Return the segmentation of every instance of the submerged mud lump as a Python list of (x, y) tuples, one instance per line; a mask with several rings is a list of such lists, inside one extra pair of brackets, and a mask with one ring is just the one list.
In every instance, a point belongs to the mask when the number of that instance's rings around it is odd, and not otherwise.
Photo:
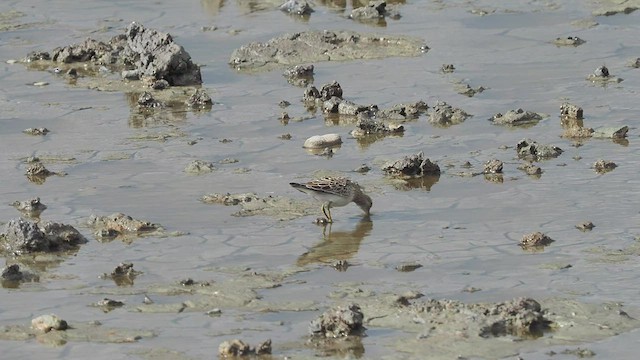
[(417, 56), (425, 52), (426, 47), (421, 39), (404, 36), (390, 36), (379, 34), (367, 34), (350, 31), (309, 31), (283, 35), (272, 39), (265, 43), (253, 42), (245, 45), (233, 51), (229, 61), (230, 65), (239, 70), (270, 70), (276, 67), (322, 61), (337, 61), (371, 59), (399, 56), (404, 57)]
[(39, 281), (39, 276), (26, 270), (20, 268), (19, 264), (13, 264), (5, 267), (2, 271), (0, 277), (0, 282), (3, 287), (7, 288), (18, 287), (19, 283), (26, 282)]
[(501, 125), (509, 125), (514, 126), (531, 124), (535, 124), (542, 119), (542, 115), (531, 111), (527, 111), (520, 108), (515, 110), (510, 110), (504, 114), (498, 113), (493, 116), (491, 120), (496, 124)]
[(87, 223), (94, 228), (96, 236), (100, 238), (109, 237), (113, 237), (132, 234), (137, 235), (144, 233), (156, 231), (161, 229), (160, 225), (149, 222), (136, 219), (122, 213), (113, 213), (113, 214), (106, 216), (91, 215)]

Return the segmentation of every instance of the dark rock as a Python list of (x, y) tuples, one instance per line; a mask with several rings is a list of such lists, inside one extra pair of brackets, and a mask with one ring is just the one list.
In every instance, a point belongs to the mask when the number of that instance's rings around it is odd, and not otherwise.
[(340, 103), (342, 102), (342, 99), (334, 96), (327, 100), (323, 102), (323, 112), (326, 113), (338, 113)]
[(340, 85), (336, 80), (331, 83), (323, 85), (320, 91), (321, 98), (325, 101), (331, 99), (332, 97), (336, 97), (340, 99), (342, 99), (343, 93), (343, 91)]

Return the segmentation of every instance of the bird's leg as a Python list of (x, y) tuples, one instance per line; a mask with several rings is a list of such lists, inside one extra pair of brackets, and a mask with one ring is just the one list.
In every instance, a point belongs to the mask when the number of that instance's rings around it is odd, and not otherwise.
[(324, 204), (323, 203), (322, 210), (323, 212), (328, 221), (328, 223), (332, 223), (332, 218), (330, 212), (330, 205)]

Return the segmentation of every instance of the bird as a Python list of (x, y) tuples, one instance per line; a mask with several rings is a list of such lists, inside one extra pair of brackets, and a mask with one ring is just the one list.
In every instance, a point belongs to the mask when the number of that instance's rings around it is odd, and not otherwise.
[(329, 223), (333, 222), (330, 210), (333, 207), (338, 207), (345, 206), (352, 202), (358, 205), (365, 213), (368, 217), (372, 204), (372, 199), (367, 195), (363, 193), (361, 187), (356, 183), (344, 177), (325, 177), (318, 179), (312, 180), (306, 183), (299, 183), (291, 182), (290, 185), (294, 188), (302, 192), (309, 194), (317, 200), (322, 202), (322, 210)]

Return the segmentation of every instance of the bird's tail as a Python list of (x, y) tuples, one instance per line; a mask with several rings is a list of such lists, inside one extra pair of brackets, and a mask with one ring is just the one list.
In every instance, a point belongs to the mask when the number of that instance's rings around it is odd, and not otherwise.
[(304, 190), (302, 189), (306, 189), (306, 185), (298, 183), (292, 182), (290, 182), (290, 185), (294, 188), (300, 191), (304, 192)]

